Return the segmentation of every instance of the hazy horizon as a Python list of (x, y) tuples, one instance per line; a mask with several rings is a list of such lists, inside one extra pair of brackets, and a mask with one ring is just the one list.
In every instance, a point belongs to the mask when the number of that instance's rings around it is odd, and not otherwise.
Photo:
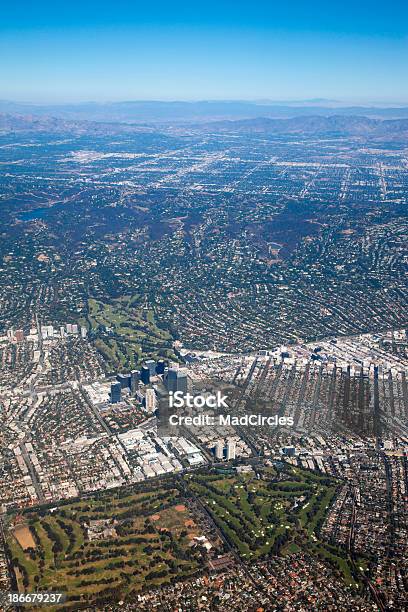
[(359, 106), (364, 107), (382, 108), (393, 107), (401, 107), (408, 106), (408, 98), (404, 100), (397, 99), (393, 100), (369, 99), (333, 99), (316, 97), (308, 98), (276, 99), (268, 98), (259, 99), (255, 98), (222, 98), (201, 97), (193, 98), (178, 98), (161, 96), (154, 98), (106, 98), (96, 99), (88, 98), (71, 100), (67, 99), (62, 99), (57, 101), (50, 99), (37, 100), (26, 98), (0, 98), (0, 103), (42, 106), (82, 105), (91, 104), (99, 105), (120, 104), (145, 103), (191, 104), (204, 103), (242, 103), (260, 106), (270, 105), (277, 106), (305, 105), (322, 106), (322, 108), (339, 108)]

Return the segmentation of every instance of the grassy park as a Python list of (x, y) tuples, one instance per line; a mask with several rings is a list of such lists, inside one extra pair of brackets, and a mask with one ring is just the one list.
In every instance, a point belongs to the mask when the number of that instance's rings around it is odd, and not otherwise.
[(236, 549), (243, 560), (252, 561), (276, 554), (290, 554), (303, 549), (307, 551), (314, 550), (316, 554), (327, 561), (342, 573), (346, 582), (351, 583), (351, 567), (343, 552), (320, 540), (319, 531), (325, 517), (327, 509), (336, 495), (338, 485), (336, 481), (325, 476), (295, 467), (286, 466), (282, 469), (266, 468), (258, 472), (259, 478), (255, 474), (229, 475), (214, 473), (201, 473), (189, 474), (185, 476), (188, 486), (201, 502), (224, 535), (231, 546)]
[(88, 316), (83, 322), (92, 333), (97, 348), (107, 361), (115, 369), (131, 369), (147, 358), (169, 358), (177, 360), (173, 350), (173, 339), (170, 333), (158, 325), (152, 310), (146, 308), (139, 303), (138, 296), (129, 297), (125, 296), (107, 303), (92, 299), (88, 299)]
[(19, 591), (36, 592), (51, 590), (68, 594), (68, 602), (62, 607), (68, 610), (80, 604), (99, 605), (109, 601), (111, 594), (122, 599), (143, 589), (168, 582), (175, 576), (187, 577), (195, 573), (202, 562), (200, 550), (190, 547), (191, 540), (200, 533), (199, 528), (180, 497), (179, 491), (171, 485), (158, 486), (144, 485), (143, 490), (109, 492), (47, 510), (27, 511), (20, 519), (16, 526), (10, 528), (7, 543), (17, 579)]

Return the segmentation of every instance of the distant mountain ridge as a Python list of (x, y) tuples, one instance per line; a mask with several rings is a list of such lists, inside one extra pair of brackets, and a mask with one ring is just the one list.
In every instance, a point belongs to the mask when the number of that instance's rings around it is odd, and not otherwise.
[(0, 113), (0, 132), (19, 132), (23, 131), (36, 132), (45, 132), (65, 134), (67, 133), (78, 134), (113, 134), (129, 132), (154, 131), (153, 127), (135, 124), (127, 124), (119, 122), (99, 122), (83, 120), (71, 120), (50, 116), (38, 116), (29, 114), (25, 115), (21, 114), (5, 113)]
[(365, 140), (399, 142), (408, 143), (408, 119), (378, 119), (361, 116), (325, 115), (301, 116), (285, 119), (276, 119), (261, 117), (248, 119), (199, 122), (175, 122), (168, 124), (111, 122), (61, 119), (57, 117), (0, 113), (0, 132), (42, 132), (66, 134), (108, 134), (150, 132), (155, 131), (172, 135), (198, 132), (287, 135), (326, 137), (353, 137)]
[(28, 104), (0, 100), (0, 113), (40, 116), (50, 116), (67, 120), (85, 120), (106, 122), (147, 123), (197, 122), (202, 121), (253, 119), (260, 117), (286, 119), (303, 116), (326, 116), (335, 115), (348, 116), (355, 115), (376, 118), (408, 118), (408, 106), (395, 107), (357, 106), (342, 106), (337, 102), (320, 100), (288, 103), (283, 103), (236, 101), (199, 101), (195, 102), (175, 101), (129, 101), (105, 103), (90, 102), (73, 104)]
[(302, 116), (289, 119), (273, 119), (264, 117), (234, 121), (228, 121), (212, 122), (199, 127), (224, 132), (234, 132), (282, 134), (358, 136), (367, 137), (401, 137), (408, 140), (408, 119), (399, 119), (385, 120), (369, 118), (364, 116), (343, 116), (339, 115), (325, 116), (317, 115), (313, 116)]

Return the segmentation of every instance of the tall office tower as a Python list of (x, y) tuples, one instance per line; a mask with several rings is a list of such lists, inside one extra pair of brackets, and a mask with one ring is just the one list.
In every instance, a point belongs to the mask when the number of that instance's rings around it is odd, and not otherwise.
[(67, 323), (66, 326), (66, 330), (68, 334), (72, 333), (72, 324)]
[(217, 441), (215, 447), (215, 457), (220, 460), (222, 460), (224, 457), (224, 440), (221, 439)]
[(145, 361), (145, 365), (149, 368), (149, 371), (150, 377), (155, 376), (156, 372), (156, 363), (155, 361), (150, 359)]
[(14, 332), (13, 328), (9, 328), (11, 329), (7, 330), (7, 338), (10, 340), (14, 339)]
[(62, 326), (60, 326), (60, 334), (61, 338), (64, 338), (65, 334), (65, 328)]
[(81, 330), (81, 336), (83, 339), (86, 338), (87, 334), (87, 330), (85, 326), (84, 328), (82, 325)]
[(187, 375), (185, 372), (178, 370), (177, 373), (177, 391), (182, 391), (185, 395), (187, 392)]
[(78, 325), (76, 324), (72, 324), (72, 333), (74, 334), (78, 334)]
[(140, 379), (140, 372), (137, 370), (132, 370), (131, 373), (131, 384), (130, 382), (131, 393), (134, 395), (138, 389), (138, 387)]
[(111, 390), (110, 395), (111, 399), (111, 403), (117, 403), (121, 401), (121, 386), (120, 382), (116, 382), (111, 384)]
[(229, 438), (227, 442), (227, 460), (234, 460), (236, 457), (236, 443), (234, 439)]
[(156, 373), (159, 374), (164, 374), (165, 367), (165, 363), (164, 360), (160, 359), (161, 360), (158, 360), (156, 367)]
[(15, 334), (15, 338), (17, 342), (22, 342), (24, 339), (24, 331), (22, 330), (16, 330)]
[(180, 370), (177, 370), (173, 368), (169, 368), (167, 373), (166, 384), (168, 390), (173, 392), (180, 391), (187, 394), (187, 377), (186, 373)]
[(146, 391), (145, 400), (145, 407), (148, 414), (153, 414), (156, 408), (156, 395), (154, 389), (150, 388), (149, 387)]
[(117, 378), (117, 380), (120, 384), (122, 389), (129, 388), (130, 388), (130, 384), (131, 376), (130, 374), (118, 374), (116, 378)]
[(177, 390), (177, 370), (173, 368), (169, 368), (167, 372), (166, 381), (166, 386), (168, 391), (171, 392), (176, 392)]
[(141, 381), (145, 384), (149, 384), (150, 380), (150, 371), (148, 367), (144, 365), (141, 368), (140, 373), (140, 377)]

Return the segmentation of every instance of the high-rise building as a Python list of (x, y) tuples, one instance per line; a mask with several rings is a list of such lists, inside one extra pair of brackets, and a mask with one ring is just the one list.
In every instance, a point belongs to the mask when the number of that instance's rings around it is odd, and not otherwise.
[(140, 372), (137, 370), (132, 370), (131, 373), (131, 382), (130, 384), (131, 392), (134, 396), (138, 388), (140, 379)]
[(122, 389), (129, 388), (130, 388), (131, 380), (131, 375), (129, 374), (118, 374), (116, 378), (117, 378), (117, 380), (120, 384)]
[(167, 372), (166, 381), (166, 386), (168, 391), (171, 392), (176, 392), (177, 390), (177, 370), (173, 368), (169, 368)]
[(149, 384), (150, 380), (150, 371), (148, 367), (149, 366), (143, 365), (141, 368), (140, 373), (140, 377), (141, 381), (145, 384)]
[(186, 373), (179, 370), (177, 376), (177, 391), (182, 391), (185, 395), (187, 392), (187, 375)]
[(83, 339), (86, 338), (87, 334), (87, 330), (85, 326), (84, 328), (82, 325), (81, 330), (81, 336)]
[(7, 330), (7, 338), (10, 340), (14, 339), (14, 332), (13, 328), (9, 328), (11, 329)]
[(222, 439), (218, 439), (215, 446), (215, 457), (220, 460), (222, 460), (224, 457), (224, 442)]
[(60, 334), (61, 338), (64, 338), (65, 334), (65, 330), (64, 326), (60, 326)]
[(180, 391), (187, 394), (187, 377), (186, 373), (180, 370), (172, 368), (169, 368), (167, 374), (166, 382), (167, 390), (170, 392), (175, 392)]
[(158, 360), (156, 367), (156, 373), (159, 374), (164, 374), (165, 368), (165, 364), (164, 360), (160, 359), (161, 360)]
[(78, 334), (78, 325), (76, 324), (72, 324), (72, 328), (71, 326), (72, 332), (74, 334)]
[(149, 371), (150, 377), (155, 376), (156, 372), (156, 363), (154, 360), (150, 359), (148, 360), (146, 360), (144, 365), (146, 365), (149, 369)]
[(156, 408), (156, 395), (154, 389), (150, 388), (149, 387), (146, 391), (145, 400), (145, 406), (146, 410), (149, 414), (153, 414)]
[(121, 382), (111, 383), (111, 390), (110, 395), (111, 399), (111, 403), (117, 403), (121, 401)]
[(236, 441), (230, 438), (227, 442), (227, 460), (234, 460), (236, 457)]

